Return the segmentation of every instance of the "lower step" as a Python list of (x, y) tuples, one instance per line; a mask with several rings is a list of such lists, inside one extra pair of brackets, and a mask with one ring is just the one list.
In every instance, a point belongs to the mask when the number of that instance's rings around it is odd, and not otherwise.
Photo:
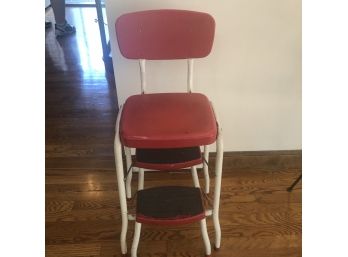
[(138, 191), (137, 195), (136, 218), (137, 222), (145, 224), (164, 225), (178, 225), (196, 222), (205, 218), (205, 213), (202, 201), (200, 188), (176, 186), (169, 186), (165, 187), (158, 187), (146, 189)]

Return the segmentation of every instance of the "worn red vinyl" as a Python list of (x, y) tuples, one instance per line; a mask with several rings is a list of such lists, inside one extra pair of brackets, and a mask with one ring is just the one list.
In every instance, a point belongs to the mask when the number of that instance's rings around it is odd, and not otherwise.
[(125, 103), (123, 108), (120, 125), (120, 138), (122, 143), (126, 146), (134, 148), (177, 148), (212, 144), (216, 140), (217, 134), (217, 125), (213, 110), (209, 101), (205, 95), (198, 93), (161, 93), (157, 94), (149, 94), (135, 95), (128, 98)]
[(139, 214), (136, 215), (136, 221), (139, 223), (152, 225), (167, 226), (172, 226), (183, 225), (193, 223), (201, 220), (205, 218), (205, 213), (203, 212), (194, 216), (181, 217), (179, 216), (172, 219), (161, 219), (149, 217)]
[(123, 56), (130, 59), (147, 59), (152, 60), (200, 58), (207, 56), (211, 52), (215, 30), (215, 21), (209, 14), (198, 12), (182, 10), (151, 10), (124, 14), (119, 17), (115, 24), (117, 39), (120, 50)]

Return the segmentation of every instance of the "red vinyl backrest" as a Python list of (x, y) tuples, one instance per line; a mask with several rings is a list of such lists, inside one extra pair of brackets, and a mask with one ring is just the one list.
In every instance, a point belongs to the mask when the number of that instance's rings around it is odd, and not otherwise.
[(151, 10), (122, 14), (116, 21), (115, 26), (118, 44), (122, 55), (126, 58), (131, 59), (165, 60), (176, 59), (203, 58), (207, 56), (211, 50), (214, 38), (215, 26), (215, 22), (212, 16), (206, 13), (183, 10)]

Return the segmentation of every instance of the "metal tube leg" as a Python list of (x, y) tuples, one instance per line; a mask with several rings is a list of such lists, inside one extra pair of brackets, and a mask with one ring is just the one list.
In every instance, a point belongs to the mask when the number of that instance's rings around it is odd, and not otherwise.
[(200, 226), (202, 235), (205, 248), (206, 257), (211, 255), (211, 246), (207, 230), (206, 222), (206, 218), (204, 218), (204, 219), (200, 221)]
[(126, 240), (128, 225), (128, 218), (127, 214), (122, 214), (122, 222), (120, 238), (121, 250), (122, 254), (125, 255), (127, 254), (127, 245)]
[(217, 154), (216, 156), (215, 177), (215, 184), (213, 210), (213, 221), (215, 232), (215, 249), (219, 249), (221, 244), (221, 229), (219, 221), (219, 205), (220, 201), (221, 185), (222, 170), (223, 156), (223, 147), (222, 132), (221, 128), (219, 128), (218, 133), (218, 137), (216, 143)]
[[(132, 174), (133, 176), (132, 168), (126, 178), (126, 194), (128, 199), (131, 199), (132, 195), (131, 194), (131, 188)], [(131, 149), (128, 147), (124, 147), (125, 155), (126, 157), (127, 171), (130, 169), (132, 161), (131, 158)]]
[(215, 216), (213, 211), (213, 221), (215, 233), (215, 247), (214, 245), (215, 250), (219, 249), (221, 244), (221, 228), (220, 226), (218, 214), (216, 215)]
[(141, 230), (141, 223), (135, 222), (135, 227), (133, 240), (131, 250), (131, 257), (137, 257), (137, 250), (139, 242)]
[(208, 162), (209, 156), (209, 148), (206, 144), (206, 146), (204, 146), (204, 159), (207, 160), (203, 162), (203, 169), (205, 180), (205, 193), (208, 194), (209, 194), (210, 180), (208, 168), (208, 164), (205, 162)]
[(128, 221), (126, 196), (124, 178), (123, 162), (122, 157), (122, 145), (120, 141), (119, 134), (119, 128), (120, 118), (122, 111), (122, 106), (119, 111), (119, 112), (116, 123), (116, 130), (114, 144), (114, 149), (116, 169), (117, 180), (119, 197), (121, 213), (122, 222), (120, 240), (121, 247), (121, 251), (123, 255), (127, 254), (126, 236), (127, 232), (128, 225)]
[[(120, 238), (121, 250), (121, 251), (123, 255), (127, 254), (127, 249), (126, 238), (128, 226), (128, 222), (127, 209), (126, 201), (125, 186), (124, 182), (122, 158), (121, 145), (116, 143), (115, 146), (115, 152), (116, 164), (117, 174), (118, 188), (120, 201), (121, 209), (121, 217), (122, 221)], [(118, 135), (115, 136), (118, 137)]]
[(144, 189), (144, 169), (142, 168), (140, 168), (138, 172), (138, 190), (140, 190)]
[(192, 166), (191, 169), (192, 178), (194, 183), (194, 186), (198, 188), (200, 187), (199, 179), (198, 178), (196, 166)]

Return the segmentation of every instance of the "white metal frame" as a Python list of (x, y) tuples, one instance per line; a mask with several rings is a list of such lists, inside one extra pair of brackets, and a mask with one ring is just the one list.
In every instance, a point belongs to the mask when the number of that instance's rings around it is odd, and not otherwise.
[[(114, 147), (116, 170), (118, 189), (120, 202), (122, 223), (120, 239), (121, 251), (123, 255), (127, 254), (126, 236), (128, 227), (128, 220), (134, 220), (134, 217), (128, 214), (126, 195), (126, 184), (124, 180), (122, 153), (122, 145), (120, 140), (119, 131), (120, 118), (121, 116), (123, 107), (121, 105), (116, 122), (116, 130), (114, 143)], [(223, 148), (222, 129), (215, 111), (213, 105), (212, 105), (218, 125), (218, 133), (216, 142), (216, 152), (217, 150), (215, 169), (215, 185), (213, 205), (213, 210), (206, 210), (206, 216), (212, 216), (215, 233), (215, 249), (220, 248), (221, 242), (221, 231), (219, 219), (219, 209), (221, 189), (222, 168), (223, 160)], [(206, 220), (205, 218), (199, 222), (200, 224), (202, 236), (205, 247), (206, 255), (211, 255), (211, 248), (208, 234), (207, 231)], [(131, 257), (137, 257), (137, 250), (139, 242), (141, 229), (141, 223), (135, 222), (134, 236), (131, 249)], [(139, 169), (139, 176), (138, 189), (143, 189), (144, 185), (144, 173), (143, 169)], [(199, 187), (199, 182), (196, 169), (192, 166), (192, 175), (195, 187)], [(129, 152), (127, 148), (124, 149)]]
[(121, 213), (121, 221), (122, 221), (120, 238), (121, 250), (123, 255), (127, 254), (127, 250), (126, 237), (128, 226), (128, 212), (127, 207), (126, 194), (123, 169), (122, 150), (122, 146), (119, 135), (119, 129), (120, 119), (123, 107), (124, 106), (120, 106), (120, 107), (116, 123), (114, 146), (115, 162), (118, 188)]
[(139, 60), (140, 70), (141, 86), (141, 93), (144, 94), (145, 94), (146, 86), (146, 61), (145, 59), (141, 59)]
[(221, 245), (221, 229), (219, 219), (219, 208), (220, 204), (221, 186), (222, 175), (223, 155), (223, 141), (222, 128), (220, 122), (219, 124), (219, 119), (214, 107), (213, 103), (211, 102), (212, 107), (214, 112), (218, 127), (216, 145), (216, 152), (215, 175), (215, 183), (213, 203), (213, 209), (212, 211), (214, 228), (215, 232), (215, 249), (219, 249)]
[[(132, 174), (134, 170), (131, 166), (131, 149), (127, 147), (124, 147), (124, 151), (126, 156), (127, 171), (131, 169), (129, 173), (126, 178), (126, 189), (127, 199), (131, 199), (132, 196), (131, 189)], [(203, 170), (205, 182), (205, 188), (204, 190), (206, 194), (209, 194), (210, 179), (208, 170), (208, 166), (207, 162), (209, 161), (209, 146), (205, 145), (204, 148), (204, 153)], [(187, 92), (192, 94), (193, 88), (193, 75), (194, 59), (187, 59)], [(139, 59), (140, 74), (141, 86), (141, 95), (146, 93), (146, 59)], [(144, 169), (140, 169), (139, 172), (140, 172), (138, 178), (142, 180), (137, 182), (142, 184), (142, 190), (144, 187)], [(192, 177), (194, 172), (196, 173), (196, 177), (198, 181), (196, 166), (191, 167)], [(194, 185), (196, 186), (197, 181), (196, 182), (194, 176)], [(138, 188), (139, 191), (139, 185)]]

